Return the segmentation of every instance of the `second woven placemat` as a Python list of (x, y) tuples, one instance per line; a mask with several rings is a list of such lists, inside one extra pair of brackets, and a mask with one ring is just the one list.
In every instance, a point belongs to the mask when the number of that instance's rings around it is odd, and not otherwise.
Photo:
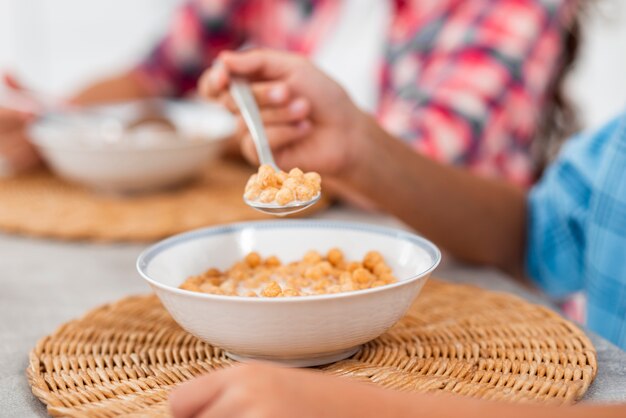
[[(356, 379), (403, 391), (428, 392), (442, 391), (488, 399), (561, 403), (571, 403), (582, 397), (595, 377), (597, 369), (595, 348), (581, 330), (552, 311), (507, 294), (487, 291), (471, 286), (457, 285), (431, 280), (406, 316), (388, 332), (366, 345), (352, 358), (321, 368), (324, 373)], [(61, 417), (168, 416), (166, 400), (169, 392), (175, 385), (199, 375), (234, 364), (221, 350), (197, 339), (180, 328), (164, 309), (155, 296), (136, 296), (95, 309), (82, 318), (63, 325), (55, 333), (40, 340), (31, 353), (27, 375), (34, 394), (46, 404), (51, 415)]]
[[(99, 194), (77, 185), (67, 183), (45, 170), (5, 179), (0, 178), (0, 230), (17, 233), (61, 239), (107, 241), (151, 241), (195, 228), (233, 222), (266, 219), (270, 217), (247, 207), (241, 198), (246, 182), (254, 170), (240, 162), (218, 161), (211, 164), (201, 178), (178, 189), (151, 194), (124, 197)], [(303, 213), (311, 213), (328, 207), (328, 200), (323, 199)]]

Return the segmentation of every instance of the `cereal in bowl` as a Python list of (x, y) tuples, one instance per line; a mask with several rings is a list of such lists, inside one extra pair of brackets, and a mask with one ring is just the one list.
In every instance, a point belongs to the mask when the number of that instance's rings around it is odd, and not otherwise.
[(328, 294), (367, 289), (387, 285), (397, 281), (382, 255), (375, 251), (369, 251), (361, 261), (347, 261), (341, 249), (333, 248), (324, 257), (316, 251), (308, 251), (301, 260), (283, 264), (275, 255), (264, 259), (256, 252), (249, 253), (244, 259), (234, 264), (224, 272), (214, 268), (209, 269), (200, 275), (189, 277), (179, 288), (204, 293), (232, 296), (267, 297), (289, 297)]
[(309, 201), (317, 196), (321, 190), (321, 178), (319, 174), (315, 172), (303, 173), (301, 169), (295, 168), (288, 173), (281, 171), (275, 171), (274, 168), (268, 165), (261, 165), (257, 173), (252, 175), (248, 181), (245, 188), (244, 196), (247, 200), (263, 203), (275, 203), (283, 206), (295, 201), (304, 202)]

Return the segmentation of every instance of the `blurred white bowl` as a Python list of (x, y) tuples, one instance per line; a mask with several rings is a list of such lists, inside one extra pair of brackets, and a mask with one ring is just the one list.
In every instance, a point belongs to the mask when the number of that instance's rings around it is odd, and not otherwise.
[[(363, 344), (381, 335), (403, 316), (442, 257), (436, 246), (423, 238), (403, 231), (353, 223), (322, 221), (292, 221), (246, 222), (245, 223), (202, 229), (178, 235), (160, 242), (149, 248), (138, 259), (136, 268), (156, 293), (170, 314), (184, 329), (205, 341), (225, 349), (230, 357), (239, 360), (253, 359), (270, 361), (300, 367), (324, 364), (349, 357)], [(255, 298), (213, 295), (182, 290), (177, 287), (189, 276), (199, 274), (211, 267), (226, 269), (252, 251), (258, 251), (262, 256), (277, 255), (284, 263), (300, 259), (309, 249), (325, 252), (333, 247), (341, 248), (348, 259), (360, 259), (370, 250), (380, 251), (400, 281), (383, 287), (337, 294), (279, 298)]]
[(33, 125), (30, 132), (30, 138), (52, 170), (62, 177), (103, 191), (120, 192), (135, 192), (152, 190), (174, 185), (197, 175), (207, 163), (218, 155), (225, 139), (235, 131), (234, 118), (225, 110), (215, 104), (188, 102), (159, 102), (159, 108), (163, 114), (176, 128), (176, 133), (148, 128), (125, 130), (123, 125), (138, 115), (141, 104), (137, 102), (127, 104), (89, 109), (83, 113), (55, 114), (44, 116)]

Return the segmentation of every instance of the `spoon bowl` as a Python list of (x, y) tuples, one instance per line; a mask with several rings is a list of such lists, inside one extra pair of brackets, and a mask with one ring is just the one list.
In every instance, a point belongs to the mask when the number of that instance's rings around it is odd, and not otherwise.
[(319, 193), (309, 201), (294, 201), (285, 205), (281, 205), (273, 203), (263, 203), (247, 199), (244, 196), (244, 202), (252, 208), (258, 211), (276, 216), (284, 216), (296, 213), (302, 211), (315, 204), (321, 198), (321, 193)]

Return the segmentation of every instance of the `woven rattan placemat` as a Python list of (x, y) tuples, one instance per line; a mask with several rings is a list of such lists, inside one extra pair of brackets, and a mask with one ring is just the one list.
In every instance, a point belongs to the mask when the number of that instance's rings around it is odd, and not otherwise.
[[(362, 380), (404, 391), (444, 391), (488, 399), (569, 403), (581, 398), (595, 377), (597, 369), (595, 348), (580, 329), (546, 308), (531, 304), (511, 295), (483, 290), (472, 286), (451, 284), (431, 279), (407, 315), (387, 333), (366, 345), (352, 358), (321, 368), (325, 373)], [(55, 333), (40, 340), (31, 353), (27, 375), (34, 394), (46, 404), (51, 415), (74, 417), (167, 416), (166, 397), (172, 387), (195, 376), (234, 364), (219, 348), (204, 343), (182, 330), (165, 311), (155, 296), (135, 296), (92, 310), (82, 318), (63, 325)]]
[[(219, 161), (209, 166), (202, 178), (177, 189), (157, 193), (123, 197), (96, 193), (77, 185), (67, 183), (44, 170), (10, 178), (0, 178), (0, 230), (17, 233), (63, 239), (83, 239), (101, 241), (150, 241), (199, 227), (240, 221), (266, 219), (270, 217), (247, 207), (242, 200), (243, 189), (253, 169), (241, 163), (229, 161)], [(323, 199), (303, 213), (306, 214), (323, 209), (329, 205), (328, 199)]]

